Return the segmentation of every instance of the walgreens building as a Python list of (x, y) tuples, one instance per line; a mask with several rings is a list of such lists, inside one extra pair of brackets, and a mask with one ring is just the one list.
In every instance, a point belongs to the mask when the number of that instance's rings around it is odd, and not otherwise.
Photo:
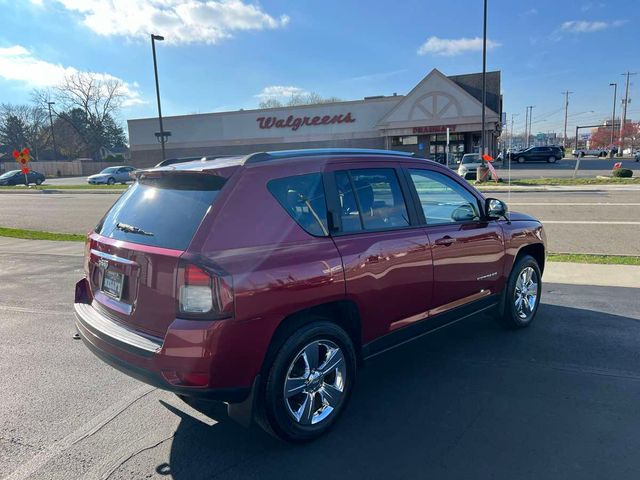
[[(450, 152), (456, 157), (478, 151), (481, 137), (481, 98), (482, 74), (447, 76), (434, 69), (406, 95), (367, 97), (361, 100), (304, 106), (163, 117), (164, 130), (172, 133), (166, 144), (166, 158), (242, 154), (262, 151), (305, 148), (341, 147), (350, 148), (377, 148), (410, 151), (425, 157), (441, 159), (445, 152), (447, 127), (450, 133)], [(159, 131), (158, 118), (128, 120), (132, 164), (138, 167), (150, 167), (161, 160), (161, 148), (156, 136)], [(496, 140), (501, 131), (502, 101), (500, 90), (500, 72), (488, 72), (487, 77), (486, 114), (485, 124), (487, 144), (492, 153), (496, 148)]]

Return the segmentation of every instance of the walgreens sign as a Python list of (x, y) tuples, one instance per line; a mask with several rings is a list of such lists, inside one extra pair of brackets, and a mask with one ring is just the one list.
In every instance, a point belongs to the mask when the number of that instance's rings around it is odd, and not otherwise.
[(292, 114), (285, 118), (279, 118), (274, 116), (266, 117), (260, 117), (256, 118), (260, 129), (282, 128), (294, 131), (298, 130), (301, 126), (313, 126), (337, 124), (348, 123), (354, 123), (356, 120), (349, 111), (345, 114), (334, 115), (294, 117)]

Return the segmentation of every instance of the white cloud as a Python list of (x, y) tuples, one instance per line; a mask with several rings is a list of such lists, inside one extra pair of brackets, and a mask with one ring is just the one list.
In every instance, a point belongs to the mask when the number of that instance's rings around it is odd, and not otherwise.
[[(31, 87), (39, 88), (54, 87), (63, 82), (66, 76), (76, 74), (80, 71), (74, 67), (48, 62), (35, 57), (29, 50), (19, 44), (10, 47), (0, 48), (0, 78), (7, 80), (21, 82)], [(101, 80), (111, 80), (116, 79), (121, 81), (123, 85), (122, 89), (124, 96), (123, 106), (130, 106), (145, 103), (141, 97), (137, 83), (128, 83), (108, 73), (95, 73)]]
[(560, 28), (561, 31), (573, 33), (591, 33), (604, 30), (613, 27), (617, 27), (627, 23), (623, 20), (619, 20), (611, 22), (601, 21), (572, 20), (570, 21), (563, 22)]
[[(430, 54), (442, 56), (453, 56), (474, 51), (482, 51), (483, 40), (481, 37), (452, 39), (443, 39), (433, 36), (420, 46), (417, 52), (420, 56)], [(500, 43), (487, 39), (487, 50), (501, 46)]]
[(277, 99), (290, 98), (295, 95), (304, 95), (308, 94), (308, 92), (299, 87), (291, 86), (281, 86), (275, 85), (266, 87), (260, 92), (254, 96), (263, 100), (270, 99)]
[(129, 38), (148, 38), (151, 33), (163, 35), (168, 43), (176, 44), (187, 43), (201, 43), (214, 44), (225, 38), (231, 37), (234, 31), (272, 29), (283, 27), (289, 23), (289, 17), (285, 15), (276, 18), (264, 12), (259, 5), (248, 4), (241, 0), (55, 0), (47, 0), (61, 4), (65, 8), (80, 15), (85, 26), (101, 36), (121, 36)]

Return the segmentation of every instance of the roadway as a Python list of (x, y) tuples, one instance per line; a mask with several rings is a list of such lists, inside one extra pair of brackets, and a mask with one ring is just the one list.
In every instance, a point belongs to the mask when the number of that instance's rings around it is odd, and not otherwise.
[(75, 256), (24, 253), (21, 248), (0, 255), (0, 477), (12, 480), (88, 478), (103, 479), (162, 478), (278, 479), (303, 478), (414, 478), (571, 479), (636, 478), (640, 467), (640, 417), (637, 413), (637, 400), (640, 395), (640, 308), (637, 289), (544, 284), (542, 302), (536, 321), (530, 328), (515, 332), (502, 330), (489, 316), (477, 316), (370, 361), (360, 373), (349, 408), (331, 433), (312, 444), (296, 447), (280, 443), (256, 429), (247, 430), (228, 420), (220, 407), (200, 402), (192, 408), (171, 394), (139, 383), (102, 363), (79, 341), (71, 339), (74, 332), (71, 310), (74, 283), (82, 276), (82, 258)]
[[(568, 178), (572, 176), (576, 161), (573, 157), (567, 157), (553, 164), (549, 164), (544, 162), (529, 162), (524, 164), (512, 163), (512, 178), (517, 179), (551, 177)], [(613, 164), (619, 161), (623, 163), (623, 167), (638, 170), (640, 169), (640, 165), (633, 160), (627, 157), (623, 159), (602, 159), (594, 157), (585, 157), (580, 160), (580, 167), (577, 178), (586, 178), (601, 175), (605, 176), (610, 174)], [(87, 176), (81, 176), (78, 177), (50, 178), (46, 180), (45, 185), (83, 185), (87, 183)], [(503, 178), (507, 179), (507, 165), (502, 165), (496, 162), (496, 167), (500, 170), (500, 174)]]
[[(640, 255), (640, 189), (632, 185), (619, 191), (603, 187), (589, 192), (575, 190), (524, 192), (514, 192), (510, 195), (503, 190), (484, 194), (502, 199), (509, 203), (512, 210), (531, 214), (543, 221), (548, 235), (550, 251), (561, 252), (596, 253)], [(0, 194), (0, 226), (72, 233), (85, 233), (92, 229), (117, 198), (117, 194)]]

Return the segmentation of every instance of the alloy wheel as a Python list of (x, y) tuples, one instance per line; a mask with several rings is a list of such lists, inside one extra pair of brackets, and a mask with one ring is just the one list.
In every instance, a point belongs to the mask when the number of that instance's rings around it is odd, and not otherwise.
[(302, 425), (314, 425), (326, 419), (334, 412), (341, 402), (345, 392), (347, 370), (344, 355), (340, 347), (330, 340), (321, 339), (310, 342), (295, 356), (288, 369), (284, 384), (284, 400), (287, 411), (296, 422)]
[(514, 303), (516, 315), (523, 320), (528, 320), (534, 312), (538, 297), (538, 292), (539, 284), (536, 271), (532, 267), (528, 266), (523, 269), (518, 276), (516, 283), (514, 294)]

